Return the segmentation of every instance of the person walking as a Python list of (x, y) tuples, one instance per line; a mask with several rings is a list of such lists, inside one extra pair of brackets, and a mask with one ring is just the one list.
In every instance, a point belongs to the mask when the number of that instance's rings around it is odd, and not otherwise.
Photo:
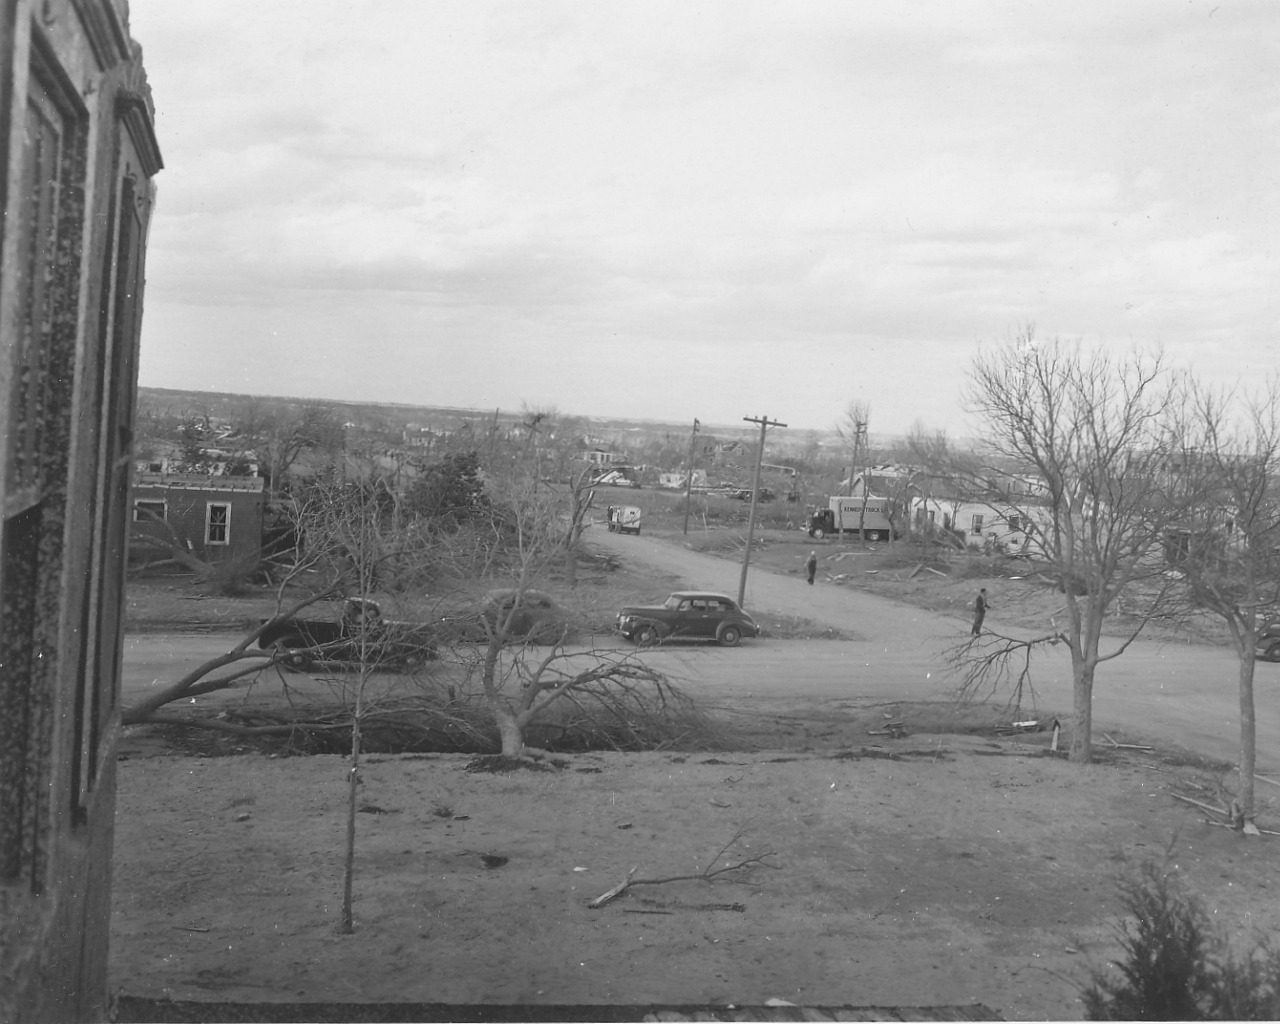
[(978, 636), (981, 631), (985, 615), (988, 608), (987, 593), (986, 588), (981, 588), (975, 600), (974, 607), (974, 619), (971, 631), (973, 636)]
[(816, 551), (811, 551), (806, 562), (807, 577), (809, 585), (814, 585), (815, 576), (818, 562)]

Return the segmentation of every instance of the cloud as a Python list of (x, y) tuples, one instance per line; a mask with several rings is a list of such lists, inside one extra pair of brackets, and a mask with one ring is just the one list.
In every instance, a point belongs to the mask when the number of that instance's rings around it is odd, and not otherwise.
[[(958, 424), (953, 368), (977, 343), (1032, 319), (1047, 333), (1160, 341), (1179, 351), (1260, 353), (1277, 326), (1275, 235), (1280, 228), (1280, 93), (1275, 9), (1262, 3), (1093, 5), (1053, 8), (994, 3), (527, 3), (299, 2), (195, 4), (132, 0), (133, 29), (145, 46), (166, 162), (151, 238), (144, 373), (180, 374), (188, 338), (233, 331), (246, 355), (207, 370), (209, 385), (235, 389), (255, 359), (277, 374), (308, 352), (308, 385), (324, 393), (428, 387), (435, 399), (470, 405), (478, 368), (488, 371), (482, 401), (537, 385), (547, 392), (523, 396), (588, 413), (577, 397), (591, 374), (576, 367), (608, 339), (626, 339), (630, 401), (697, 413), (692, 405), (770, 392), (799, 395), (820, 427), (848, 402), (839, 391), (873, 370), (889, 415), (904, 425), (927, 412)], [(716, 389), (670, 385), (669, 373), (686, 368), (716, 377)], [(564, 384), (525, 352), (557, 348)], [(353, 337), (369, 359), (346, 360)], [(404, 372), (375, 372), (394, 357)]]

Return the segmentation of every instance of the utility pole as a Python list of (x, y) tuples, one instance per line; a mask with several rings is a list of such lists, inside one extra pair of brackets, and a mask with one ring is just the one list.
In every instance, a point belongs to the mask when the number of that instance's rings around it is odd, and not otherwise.
[[(866, 437), (867, 421), (855, 419), (853, 423), (853, 456), (848, 479), (848, 489), (849, 497), (853, 498), (854, 480), (860, 460), (861, 448)], [(838, 513), (839, 521), (837, 525), (839, 540), (843, 545), (843, 508)], [(864, 470), (863, 479), (864, 505), (865, 507), (866, 484)], [(860, 534), (863, 520), (860, 516)], [(860, 461), (865, 462), (865, 458)]]
[(698, 434), (700, 423), (695, 417), (691, 434), (687, 473), (686, 498), (684, 515), (683, 532), (687, 536), (690, 508), (696, 435)]
[(859, 524), (859, 537), (865, 546), (866, 539), (865, 524), (865, 514), (869, 494), (867, 478), (868, 471), (867, 444), (867, 432), (868, 422), (864, 420), (856, 423), (857, 439), (856, 451), (861, 455), (862, 473), (862, 502), (860, 507)]
[(774, 426), (786, 428), (787, 424), (776, 421), (770, 421), (767, 416), (757, 418), (743, 417), (744, 421), (760, 424), (760, 438), (753, 484), (747, 536), (737, 602), (742, 606), (744, 602), (748, 568), (760, 487), (760, 478), (767, 427)]
[(540, 425), (548, 414), (544, 412), (532, 412), (527, 420), (522, 425), (528, 429), (529, 433), (525, 448), (524, 459), (528, 459), (529, 451), (532, 446), (535, 461), (532, 486), (533, 492), (537, 493), (540, 474), (540, 452), (536, 443), (536, 434), (541, 432)]

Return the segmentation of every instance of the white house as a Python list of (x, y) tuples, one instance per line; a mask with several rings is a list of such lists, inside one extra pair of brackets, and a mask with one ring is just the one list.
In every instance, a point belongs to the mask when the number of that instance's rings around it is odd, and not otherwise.
[[(688, 472), (683, 472), (659, 473), (658, 487), (665, 489), (685, 489), (688, 484)], [(705, 489), (707, 485), (707, 475), (705, 469), (694, 469), (692, 485), (695, 488)]]
[(1025, 500), (1013, 505), (994, 497), (988, 501), (947, 497), (921, 497), (911, 499), (911, 514), (913, 525), (920, 529), (930, 525), (940, 530), (961, 532), (966, 543), (975, 543), (1014, 550), (1022, 550), (1030, 543), (1030, 534), (1049, 523), (1048, 508)]

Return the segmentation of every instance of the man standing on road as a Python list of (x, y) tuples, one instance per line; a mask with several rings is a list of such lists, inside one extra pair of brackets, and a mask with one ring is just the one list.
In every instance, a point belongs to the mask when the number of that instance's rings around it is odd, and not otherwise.
[(811, 551), (806, 562), (808, 584), (812, 586), (814, 582), (818, 560), (817, 558), (816, 551)]
[(981, 588), (979, 593), (975, 600), (974, 607), (974, 619), (971, 634), (976, 637), (980, 634), (984, 618), (988, 607), (987, 598), (987, 593), (985, 588)]

